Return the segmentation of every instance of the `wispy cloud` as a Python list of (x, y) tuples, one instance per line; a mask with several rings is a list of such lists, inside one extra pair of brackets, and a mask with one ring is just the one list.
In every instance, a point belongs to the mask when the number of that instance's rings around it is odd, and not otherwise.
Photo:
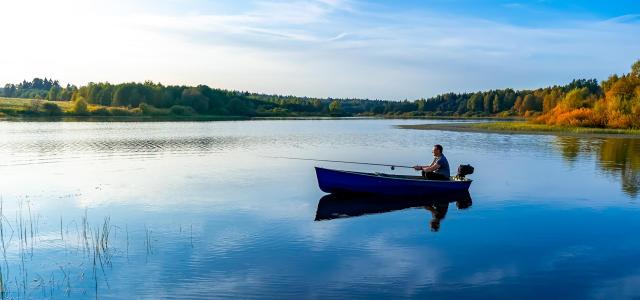
[[(461, 15), (422, 9), (400, 8), (351, 0), (305, 0), (289, 1), (261, 0), (236, 9), (232, 13), (207, 10), (173, 13), (151, 11), (127, 13), (125, 9), (106, 10), (109, 14), (94, 11), (88, 4), (60, 19), (51, 17), (45, 12), (35, 14), (57, 33), (72, 32), (74, 37), (61, 41), (58, 35), (46, 36), (42, 41), (50, 47), (53, 59), (32, 61), (26, 57), (38, 57), (38, 49), (0, 49), (0, 62), (5, 62), (17, 73), (0, 77), (0, 81), (14, 80), (43, 73), (80, 83), (92, 80), (160, 80), (172, 83), (204, 83), (225, 88), (316, 96), (359, 97), (398, 99), (424, 97), (447, 91), (465, 91), (505, 87), (527, 88), (562, 83), (576, 77), (604, 78), (611, 73), (624, 71), (640, 54), (640, 24), (635, 14), (599, 20), (567, 16), (566, 20), (548, 25), (529, 26), (484, 18), (478, 15)], [(27, 4), (1, 26), (0, 33), (21, 45), (34, 40), (26, 38), (42, 28), (24, 23)], [(50, 10), (77, 9), (75, 0), (63, 0)], [(24, 24), (27, 30), (24, 34), (6, 30), (8, 24), (19, 27)], [(101, 0), (92, 1), (105, 5)]]
[(640, 23), (640, 14), (628, 14), (616, 17), (605, 20), (604, 23)]

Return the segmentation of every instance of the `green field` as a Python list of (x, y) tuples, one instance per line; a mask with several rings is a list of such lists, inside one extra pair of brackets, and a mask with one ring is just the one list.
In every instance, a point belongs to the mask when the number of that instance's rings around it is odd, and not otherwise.
[(124, 121), (200, 121), (227, 120), (243, 120), (249, 118), (244, 116), (234, 116), (204, 115), (195, 113), (186, 106), (183, 111), (176, 112), (176, 110), (157, 108), (147, 105), (142, 105), (138, 108), (116, 107), (112, 107), (89, 104), (87, 113), (78, 114), (73, 111), (73, 103), (69, 101), (53, 101), (18, 98), (6, 98), (0, 97), (0, 118), (9, 119), (22, 119), (26, 118), (33, 119), (44, 118), (48, 119), (53, 118), (69, 120)]
[(71, 103), (67, 101), (57, 101), (41, 100), (18, 98), (8, 98), (0, 97), (0, 111), (9, 110), (23, 111), (28, 109), (33, 106), (34, 102), (39, 102), (39, 104), (50, 103), (54, 103), (61, 107), (63, 110), (67, 110), (71, 107)]

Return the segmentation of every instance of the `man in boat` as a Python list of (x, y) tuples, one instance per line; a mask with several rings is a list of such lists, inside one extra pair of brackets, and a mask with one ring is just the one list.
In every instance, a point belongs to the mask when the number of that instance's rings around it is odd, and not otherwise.
[(450, 170), (448, 162), (446, 158), (443, 153), (443, 148), (440, 144), (435, 144), (432, 151), (434, 158), (431, 164), (427, 166), (423, 166), (417, 165), (413, 168), (418, 171), (422, 171), (422, 176), (430, 180), (450, 180)]

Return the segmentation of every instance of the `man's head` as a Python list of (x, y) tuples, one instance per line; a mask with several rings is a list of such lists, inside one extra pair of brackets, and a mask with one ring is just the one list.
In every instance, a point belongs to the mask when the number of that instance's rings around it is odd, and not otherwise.
[(434, 146), (432, 152), (434, 156), (439, 156), (441, 155), (443, 151), (443, 147), (441, 145), (437, 144), (435, 145)]
[(440, 228), (440, 219), (432, 219), (430, 222), (430, 228), (432, 232), (438, 232)]

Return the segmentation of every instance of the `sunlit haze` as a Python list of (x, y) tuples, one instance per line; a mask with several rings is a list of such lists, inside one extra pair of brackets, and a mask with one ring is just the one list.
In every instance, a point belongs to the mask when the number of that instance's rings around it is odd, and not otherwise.
[(451, 91), (458, 92), (505, 88), (533, 88), (566, 83), (575, 78), (606, 79), (609, 74), (628, 72), (628, 66), (640, 56), (640, 2), (619, 0), (590, 4), (586, 1), (443, 1), (362, 1), (340, 0), (292, 1), (215, 1), (193, 0), (132, 1), (94, 0), (84, 1), (2, 0), (2, 16), (0, 20), (0, 84), (38, 77), (56, 78), (62, 83), (83, 84), (90, 82), (108, 81), (113, 83), (150, 80), (167, 84), (206, 84), (213, 87), (256, 92), (305, 96), (374, 98), (395, 100), (420, 98)]

